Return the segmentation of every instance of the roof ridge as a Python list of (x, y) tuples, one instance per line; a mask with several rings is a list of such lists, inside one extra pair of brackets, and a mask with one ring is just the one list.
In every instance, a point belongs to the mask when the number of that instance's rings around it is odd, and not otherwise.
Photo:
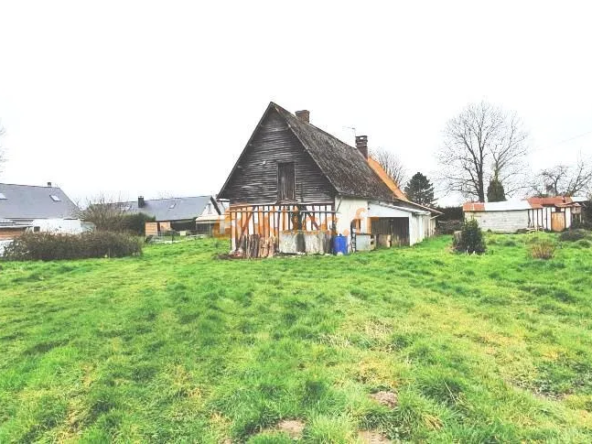
[[(145, 199), (144, 198), (145, 202), (152, 201), (175, 200), (173, 199), (184, 199), (205, 198), (214, 198), (214, 195), (201, 195), (199, 196), (189, 196), (179, 197), (161, 198), (149, 199)], [(121, 202), (122, 203), (137, 202), (137, 198), (136, 200), (132, 200)]]
[(61, 187), (58, 186), (36, 185), (21, 184), (9, 183), (0, 182), (0, 185), (16, 186), (23, 187), (37, 188), (56, 189), (60, 189), (61, 191)]

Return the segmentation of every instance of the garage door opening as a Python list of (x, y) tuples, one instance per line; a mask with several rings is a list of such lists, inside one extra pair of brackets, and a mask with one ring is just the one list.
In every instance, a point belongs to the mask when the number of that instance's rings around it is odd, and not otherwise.
[(371, 230), (373, 235), (377, 235), (378, 245), (390, 247), (393, 246), (410, 246), (409, 225), (409, 218), (397, 217), (392, 218), (380, 218), (372, 220)]

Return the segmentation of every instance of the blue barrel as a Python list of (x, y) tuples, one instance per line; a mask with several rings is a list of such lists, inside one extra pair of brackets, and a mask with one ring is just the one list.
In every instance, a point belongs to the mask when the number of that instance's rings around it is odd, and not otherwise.
[(345, 255), (348, 253), (347, 244), (347, 237), (346, 237), (342, 235), (338, 235), (333, 238), (333, 250), (335, 255), (340, 254), (340, 253)]

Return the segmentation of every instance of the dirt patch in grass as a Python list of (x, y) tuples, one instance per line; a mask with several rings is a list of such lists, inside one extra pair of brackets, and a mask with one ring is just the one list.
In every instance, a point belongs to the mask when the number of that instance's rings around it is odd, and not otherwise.
[(390, 444), (391, 441), (381, 434), (377, 432), (367, 431), (363, 431), (359, 433), (358, 437), (361, 442), (365, 444)]
[(372, 394), (370, 397), (374, 400), (380, 404), (385, 406), (391, 409), (395, 409), (398, 404), (398, 397), (396, 393), (388, 391), (382, 391)]
[(285, 420), (280, 422), (277, 426), (278, 431), (286, 433), (291, 439), (298, 439), (302, 438), (302, 434), (305, 427), (305, 425), (303, 422), (296, 420)]

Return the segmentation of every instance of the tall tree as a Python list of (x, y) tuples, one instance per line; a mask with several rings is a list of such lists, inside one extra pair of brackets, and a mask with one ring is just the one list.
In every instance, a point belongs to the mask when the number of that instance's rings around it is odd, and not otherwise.
[(390, 178), (401, 188), (407, 177), (407, 172), (398, 156), (391, 151), (381, 148), (371, 151), (371, 157), (378, 162)]
[(586, 160), (580, 155), (575, 165), (570, 166), (562, 164), (543, 170), (536, 176), (535, 182), (532, 186), (533, 192), (539, 196), (574, 196), (580, 194), (592, 193), (592, 161)]
[(405, 188), (405, 192), (408, 198), (413, 202), (426, 206), (431, 207), (435, 205), (434, 191), (434, 187), (427, 177), (418, 171), (411, 179)]
[(460, 192), (466, 197), (475, 198), (484, 203), (486, 196), (486, 186), (492, 179), (502, 184), (506, 194), (510, 195), (524, 187), (524, 161), (528, 150), (527, 143), (528, 135), (516, 113), (509, 113), (494, 105), (484, 102), (468, 105), (460, 114), (449, 121), (444, 129), (444, 143), (438, 154), (438, 159), (441, 166), (440, 179), (449, 191)]
[(487, 191), (487, 198), (488, 202), (498, 202), (506, 200), (504, 188), (500, 181), (493, 178), (490, 181)]

